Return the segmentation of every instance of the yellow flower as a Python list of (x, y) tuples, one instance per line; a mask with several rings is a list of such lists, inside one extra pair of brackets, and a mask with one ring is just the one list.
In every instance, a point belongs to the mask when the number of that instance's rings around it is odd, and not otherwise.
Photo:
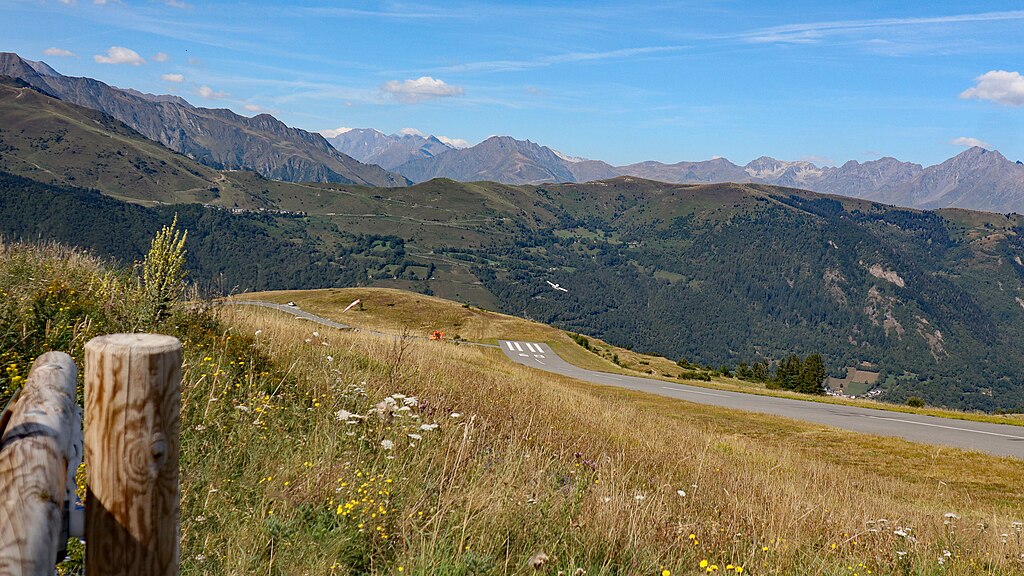
[(670, 570), (666, 569), (663, 569), (661, 573), (662, 576), (671, 576), (671, 574)]
[(700, 561), (699, 566), (702, 569), (704, 569), (708, 567), (709, 563), (706, 559), (704, 559)]

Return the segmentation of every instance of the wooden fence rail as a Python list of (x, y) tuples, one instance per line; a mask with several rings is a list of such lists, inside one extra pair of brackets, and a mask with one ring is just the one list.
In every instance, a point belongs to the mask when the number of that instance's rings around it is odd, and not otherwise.
[[(85, 509), (86, 573), (107, 575), (172, 575), (178, 572), (180, 539), (179, 436), (181, 345), (174, 337), (148, 334), (115, 334), (92, 339), (85, 348), (85, 456), (87, 480)], [(67, 525), (65, 498), (81, 457), (82, 415), (75, 403), (77, 368), (69, 355), (50, 351), (35, 361), (23, 391), (10, 409), (7, 425), (0, 430), (0, 576), (52, 574), (58, 551), (63, 550), (62, 527)]]
[(12, 410), (0, 441), (0, 574), (52, 574), (58, 548), (62, 548), (60, 540), (69, 471), (81, 461), (81, 445), (76, 459), (74, 438), (81, 437), (80, 413), (76, 403), (77, 369), (71, 357), (61, 352), (47, 352), (34, 362), (27, 381)]

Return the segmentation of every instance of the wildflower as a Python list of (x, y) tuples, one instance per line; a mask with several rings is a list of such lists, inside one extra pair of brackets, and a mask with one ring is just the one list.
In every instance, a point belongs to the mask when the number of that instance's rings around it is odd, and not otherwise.
[(686, 495), (686, 494), (685, 490), (681, 489), (680, 489), (676, 491), (677, 495), (681, 497), (685, 497)]
[(701, 569), (705, 569), (709, 566), (709, 562), (705, 559), (704, 559), (700, 561), (699, 566)]
[(365, 417), (352, 412), (342, 409), (336, 413), (336, 419), (339, 421), (348, 421), (362, 419)]
[(671, 576), (671, 574), (670, 570), (666, 569), (663, 569), (661, 573), (661, 576)]
[(435, 424), (422, 424), (419, 428), (420, 431), (432, 431), (438, 428), (438, 424), (434, 423)]
[(393, 449), (394, 445), (393, 441), (392, 441), (388, 439), (385, 439), (381, 440), (380, 445), (384, 450), (389, 450)]
[(326, 358), (328, 362), (333, 362), (334, 359), (333, 356), (329, 355), (327, 355)]
[(641, 494), (636, 494), (635, 497), (634, 497), (637, 502), (642, 502), (646, 497), (645, 495)]
[(529, 558), (528, 563), (534, 570), (539, 570), (543, 568), (549, 561), (549, 557), (543, 552), (538, 552)]
[(412, 433), (408, 434), (408, 436), (412, 439), (417, 441), (421, 441), (422, 440), (422, 436), (418, 434)]
[(254, 336), (258, 337), (259, 336), (262, 334), (262, 330), (257, 330), (254, 332)]
[(404, 404), (407, 406), (414, 407), (419, 405), (418, 399), (415, 397), (406, 397), (402, 399)]
[(239, 405), (235, 406), (235, 408), (241, 411), (245, 412), (249, 412), (250, 408), (244, 405)]
[(452, 412), (450, 416), (452, 418), (461, 418), (461, 413), (456, 412)]

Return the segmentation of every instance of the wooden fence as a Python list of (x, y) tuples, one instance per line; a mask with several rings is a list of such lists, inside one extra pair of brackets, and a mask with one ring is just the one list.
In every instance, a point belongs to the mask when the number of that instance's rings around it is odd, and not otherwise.
[(68, 535), (84, 537), (86, 573), (97, 575), (170, 575), (178, 573), (180, 538), (179, 509), (179, 448), (181, 345), (174, 337), (146, 334), (117, 334), (94, 338), (85, 347), (85, 398), (84, 457), (87, 470), (84, 526), (79, 529), (75, 511), (75, 474), (83, 457), (81, 409), (76, 404), (77, 368), (69, 355), (50, 351), (37, 359), (21, 392), (0, 417), (0, 576), (53, 574), (55, 563), (61, 559)]

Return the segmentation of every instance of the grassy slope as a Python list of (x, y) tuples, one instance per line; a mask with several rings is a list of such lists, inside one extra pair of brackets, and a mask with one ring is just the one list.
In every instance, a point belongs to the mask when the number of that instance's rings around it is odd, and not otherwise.
[(124, 199), (188, 202), (210, 201), (217, 196), (209, 190), (220, 180), (218, 171), (200, 165), (145, 138), (123, 124), (100, 113), (51, 98), (27, 87), (18, 87), (8, 82), (0, 84), (0, 115), (5, 119), (1, 135), (5, 149), (3, 156), (4, 168), (13, 173), (47, 182), (101, 189), (110, 195)]
[[(563, 330), (513, 316), (466, 306), (457, 302), (400, 290), (362, 287), (356, 288), (262, 292), (246, 294), (239, 298), (263, 300), (282, 304), (294, 300), (303, 310), (356, 327), (397, 334), (408, 329), (412, 334), (425, 337), (435, 330), (443, 330), (450, 339), (457, 336), (470, 341), (494, 343), (501, 339), (547, 342), (564, 359), (580, 367), (608, 372), (674, 380), (684, 371), (671, 360), (616, 347), (595, 338), (590, 338), (591, 346), (598, 350), (599, 354), (587, 351), (577, 344)], [(993, 415), (932, 408), (914, 408), (869, 400), (828, 397), (815, 397), (778, 390), (769, 390), (763, 384), (716, 376), (709, 382), (687, 380), (694, 385), (759, 394), (961, 419), (1024, 426), (1023, 415)], [(354, 309), (342, 315), (341, 311), (357, 298), (362, 300), (362, 310)], [(616, 365), (609, 359), (613, 354), (617, 356), (621, 365)]]
[[(527, 559), (541, 551), (549, 557), (548, 573), (611, 574), (702, 574), (701, 562), (748, 574), (1024, 574), (1022, 533), (1024, 468), (1019, 461), (865, 436), (774, 417), (762, 417), (578, 382), (508, 363), (496, 350), (317, 328), (279, 311), (240, 307), (183, 309), (163, 325), (125, 324), (117, 318), (140, 307), (129, 276), (111, 274), (101, 262), (66, 249), (4, 245), (0, 257), (5, 350), (16, 350), (17, 367), (47, 347), (78, 351), (86, 338), (99, 331), (140, 329), (177, 335), (184, 343), (181, 434), (182, 574), (530, 574)], [(394, 393), (417, 397), (414, 403), (392, 396), (396, 410), (372, 415), (373, 406)], [(339, 409), (368, 417), (338, 420)]]
[[(543, 550), (551, 559), (550, 573), (581, 568), (588, 574), (641, 573), (697, 574), (703, 559), (720, 567), (742, 566), (747, 574), (939, 574), (937, 558), (951, 551), (941, 574), (1024, 574), (1012, 521), (1020, 520), (1024, 468), (1016, 461), (855, 434), (773, 417), (760, 417), (576, 382), (507, 363), (493, 350), (418, 341), (400, 347), (395, 340), (310, 326), (275, 310), (228, 307), (220, 311), (230, 330), (190, 342), (183, 401), (184, 490), (183, 526), (185, 573), (399, 573), (423, 574), (530, 573), (526, 559)], [(346, 424), (334, 417), (340, 408), (364, 415), (385, 396), (398, 392), (418, 398), (419, 406), (401, 415)], [(441, 424), (436, 431), (416, 432), (424, 422)], [(914, 543), (893, 533), (909, 527)]]

